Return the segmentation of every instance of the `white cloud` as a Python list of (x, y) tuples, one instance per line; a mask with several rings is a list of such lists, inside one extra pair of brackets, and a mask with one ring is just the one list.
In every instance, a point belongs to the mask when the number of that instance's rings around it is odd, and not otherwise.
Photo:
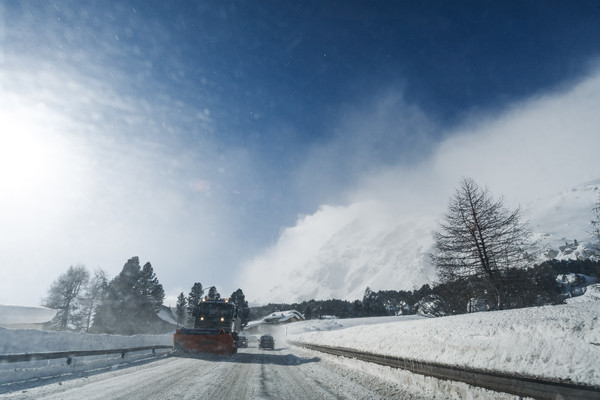
[(343, 105), (339, 112), (340, 120), (328, 140), (314, 145), (307, 158), (298, 169), (296, 186), (305, 189), (306, 196), (332, 202), (340, 202), (347, 194), (347, 189), (355, 187), (357, 180), (366, 175), (370, 177), (397, 164), (403, 166), (412, 165), (426, 156), (431, 147), (431, 139), (435, 126), (418, 107), (408, 103), (404, 97), (392, 88), (387, 88), (383, 94), (370, 102), (366, 99), (362, 99), (355, 105)]
[(456, 181), (459, 176), (470, 176), (483, 184), (487, 184), (494, 192), (505, 195), (508, 201), (513, 203), (530, 201), (538, 197), (553, 193), (570, 185), (598, 178), (600, 174), (600, 164), (597, 158), (597, 151), (600, 146), (600, 115), (597, 111), (600, 107), (600, 74), (596, 73), (570, 90), (541, 96), (515, 105), (497, 117), (491, 117), (463, 127), (452, 133), (451, 137), (440, 145), (436, 152), (431, 166), (434, 174), (440, 177), (442, 181)]
[(595, 179), (600, 175), (600, 164), (597, 160), (597, 150), (600, 146), (600, 83), (600, 73), (595, 73), (571, 88), (522, 101), (495, 114), (475, 115), (459, 126), (443, 133), (444, 140), (435, 145), (429, 157), (421, 162), (410, 166), (398, 165), (379, 171), (375, 174), (366, 174), (349, 197), (351, 201), (373, 198), (410, 205), (412, 210), (432, 206), (439, 209), (441, 197), (443, 206), (460, 179), (465, 176), (473, 178), (482, 185), (487, 185), (494, 194), (503, 196), (511, 205), (518, 205), (555, 192), (573, 184)]

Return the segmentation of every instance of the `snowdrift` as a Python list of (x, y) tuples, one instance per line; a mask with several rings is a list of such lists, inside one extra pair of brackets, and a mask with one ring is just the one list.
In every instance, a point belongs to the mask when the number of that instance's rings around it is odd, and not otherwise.
[[(600, 370), (598, 362), (600, 358), (600, 302), (596, 296), (600, 291), (600, 285), (594, 285), (576, 301), (563, 305), (480, 313), (428, 319), (421, 319), (397, 317), (397, 322), (353, 326), (335, 330), (316, 332), (303, 332), (304, 329), (315, 329), (313, 320), (295, 324), (288, 331), (288, 339), (301, 342), (331, 346), (345, 347), (365, 351), (432, 362), (551, 378), (569, 379), (575, 382), (600, 386)], [(329, 322), (324, 327), (335, 329)]]

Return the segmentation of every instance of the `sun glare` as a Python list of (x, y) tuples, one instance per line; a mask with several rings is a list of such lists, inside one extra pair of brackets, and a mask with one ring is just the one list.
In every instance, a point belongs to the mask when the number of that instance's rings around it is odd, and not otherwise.
[(54, 122), (48, 113), (42, 107), (37, 110), (30, 110), (26, 113), (22, 110), (0, 111), (0, 189), (2, 193), (0, 203), (5, 206), (20, 207), (37, 202), (42, 202), (50, 200), (56, 192), (61, 190), (67, 170), (65, 163), (67, 149), (65, 139), (55, 131)]

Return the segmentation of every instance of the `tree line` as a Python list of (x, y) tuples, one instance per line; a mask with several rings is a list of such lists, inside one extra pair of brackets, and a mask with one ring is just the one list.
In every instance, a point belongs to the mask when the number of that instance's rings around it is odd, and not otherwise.
[[(277, 311), (297, 310), (302, 313), (306, 319), (317, 319), (332, 316), (339, 318), (352, 318), (418, 314), (433, 317), (461, 314), (492, 309), (489, 305), (495, 303), (496, 297), (494, 293), (489, 293), (480, 298), (474, 289), (485, 285), (481, 278), (474, 277), (470, 279), (461, 279), (444, 283), (422, 285), (419, 289), (409, 290), (388, 290), (374, 291), (367, 287), (362, 299), (351, 301), (337, 299), (323, 300), (313, 300), (291, 303), (272, 303), (251, 308), (254, 318), (261, 318)], [(600, 261), (586, 260), (551, 260), (523, 269), (514, 268), (507, 271), (503, 278), (506, 290), (503, 294), (505, 301), (505, 309), (561, 304), (567, 298), (577, 294), (577, 289), (587, 285), (581, 276), (586, 275), (600, 280)], [(572, 285), (566, 285), (557, 281), (557, 276), (563, 274), (579, 274), (579, 281)]]
[[(51, 285), (47, 296), (43, 301), (44, 306), (57, 310), (56, 316), (47, 324), (46, 328), (56, 330), (68, 330), (93, 333), (104, 333), (129, 335), (143, 333), (163, 333), (173, 331), (174, 326), (157, 316), (162, 307), (171, 312), (163, 304), (165, 292), (156, 275), (150, 262), (141, 265), (138, 257), (132, 257), (124, 265), (120, 273), (110, 281), (103, 270), (97, 268), (92, 275), (84, 265), (72, 266), (55, 281)], [(186, 299), (182, 292), (178, 297), (175, 314), (179, 326), (193, 326), (193, 309), (202, 301), (204, 290), (200, 282), (194, 283)], [(242, 290), (238, 288), (229, 299), (238, 306), (240, 318), (245, 325), (250, 317), (250, 310)], [(212, 298), (221, 298), (215, 286), (208, 289), (208, 296)]]

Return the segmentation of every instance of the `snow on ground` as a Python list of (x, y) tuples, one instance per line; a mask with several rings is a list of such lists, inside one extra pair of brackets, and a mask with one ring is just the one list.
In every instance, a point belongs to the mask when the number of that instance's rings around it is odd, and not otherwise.
[(426, 317), (415, 315), (411, 315), (409, 316), (390, 316), (378, 317), (360, 318), (338, 319), (314, 319), (288, 325), (288, 335), (294, 335), (314, 331), (329, 331), (342, 329), (359, 325), (365, 325), (363, 326), (394, 322), (404, 322), (412, 320), (428, 319)]
[[(569, 379), (575, 382), (600, 386), (600, 370), (597, 363), (600, 358), (600, 284), (588, 286), (585, 295), (570, 299), (563, 305), (480, 313), (438, 318), (425, 318), (417, 316), (312, 320), (272, 326), (278, 343), (285, 343), (285, 339), (310, 343), (351, 348), (419, 360), (552, 378)], [(166, 344), (172, 344), (172, 335), (138, 335), (132, 336), (106, 335), (0, 328), (0, 354), (53, 351), (104, 349)], [(38, 376), (42, 370), (19, 364), (0, 364), (0, 382), (13, 382), (16, 374), (25, 378)], [(63, 360), (57, 361), (55, 368), (68, 370)], [(79, 369), (93, 361), (79, 360)], [(38, 366), (53, 367), (40, 361)]]
[(361, 319), (343, 320), (307, 321), (290, 325), (287, 331), (289, 340), (315, 344), (344, 347), (418, 360), (552, 378), (569, 379), (575, 382), (600, 386), (600, 370), (598, 362), (600, 358), (600, 285), (591, 285), (585, 295), (564, 305), (529, 308), (426, 319), (417, 319), (409, 317), (390, 317), (391, 323), (383, 319), (379, 323), (368, 325)]
[(575, 304), (577, 303), (594, 301), (599, 302), (598, 305), (600, 308), (600, 284), (593, 284), (595, 285), (590, 285), (585, 288), (585, 293), (581, 296), (573, 297), (565, 300), (569, 304)]
[(59, 351), (90, 350), (113, 349), (154, 345), (172, 345), (173, 341), (173, 335), (138, 335), (130, 336), (99, 334), (74, 333), (70, 332), (60, 332), (26, 329), (10, 329), (0, 328), (0, 354), (10, 354)]

